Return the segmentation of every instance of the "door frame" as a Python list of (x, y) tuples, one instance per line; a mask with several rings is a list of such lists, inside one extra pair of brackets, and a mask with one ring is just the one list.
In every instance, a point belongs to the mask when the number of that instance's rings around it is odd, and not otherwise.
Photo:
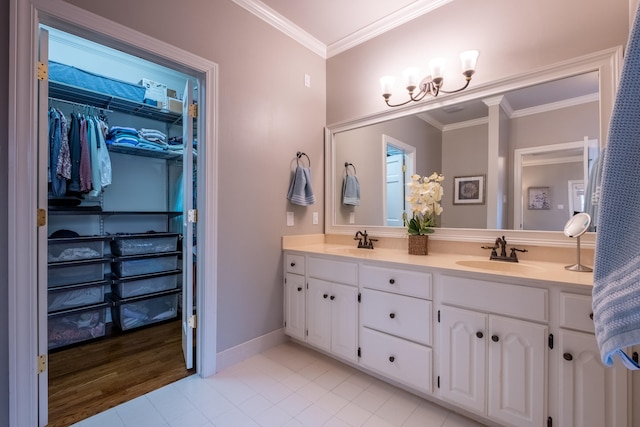
[(37, 174), (33, 173), (37, 165), (37, 96), (36, 63), (38, 25), (42, 23), (122, 50), (200, 78), (202, 102), (199, 109), (201, 132), (207, 142), (206, 147), (200, 147), (199, 160), (205, 164), (199, 168), (198, 202), (202, 223), (198, 228), (198, 258), (209, 260), (200, 264), (197, 273), (197, 327), (196, 371), (201, 377), (212, 375), (216, 370), (216, 341), (217, 321), (215, 311), (203, 307), (217, 307), (217, 190), (218, 68), (217, 64), (60, 0), (10, 0), (9, 79), (8, 146), (8, 241), (12, 242), (8, 255), (9, 421), (9, 426), (38, 425), (39, 375), (36, 370), (38, 354), (38, 292), (37, 273), (33, 260), (37, 259), (38, 246), (36, 221), (37, 199)]

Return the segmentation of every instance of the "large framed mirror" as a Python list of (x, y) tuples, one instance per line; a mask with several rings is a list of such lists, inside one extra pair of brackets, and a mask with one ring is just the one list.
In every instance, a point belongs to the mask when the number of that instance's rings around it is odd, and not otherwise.
[[(587, 210), (584, 200), (590, 171), (598, 161), (601, 149), (605, 144), (622, 61), (622, 47), (595, 53), (470, 89), (455, 95), (443, 96), (402, 109), (389, 109), (379, 114), (328, 126), (325, 133), (326, 167), (325, 229), (327, 234), (350, 234), (362, 229), (379, 236), (401, 237), (407, 234), (400, 218), (405, 208), (404, 193), (411, 174), (429, 175), (437, 172), (445, 174), (443, 205), (444, 211), (433, 239), (485, 242), (498, 233), (506, 235), (513, 243), (567, 246), (572, 243), (564, 237), (563, 226), (573, 213)], [(466, 182), (467, 178), (482, 183), (483, 191), (465, 204), (454, 198), (454, 183)], [(345, 165), (356, 171), (359, 185), (358, 203), (344, 203), (344, 184), (348, 171)], [(583, 238), (586, 247), (595, 243), (595, 233), (587, 233)]]

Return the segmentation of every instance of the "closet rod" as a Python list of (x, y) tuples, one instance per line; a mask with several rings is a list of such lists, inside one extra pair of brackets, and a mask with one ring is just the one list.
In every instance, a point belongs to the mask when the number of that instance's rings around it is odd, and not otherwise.
[(98, 110), (102, 112), (112, 113), (114, 111), (105, 108), (97, 107), (92, 105), (71, 101), (66, 100), (52, 97), (49, 97), (49, 100), (52, 101), (65, 103), (82, 107), (86, 107), (91, 108)]

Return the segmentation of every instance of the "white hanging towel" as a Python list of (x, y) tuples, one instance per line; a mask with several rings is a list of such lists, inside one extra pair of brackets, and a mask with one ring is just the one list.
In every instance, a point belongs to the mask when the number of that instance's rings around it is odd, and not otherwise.
[(596, 240), (593, 298), (593, 310), (596, 335), (603, 363), (609, 366), (613, 365), (614, 356), (618, 356), (626, 367), (634, 370), (640, 368), (623, 350), (628, 347), (640, 344), (640, 193), (640, 84), (640, 15), (636, 14), (635, 22), (630, 35), (617, 96), (615, 102), (610, 124), (608, 144), (604, 158), (599, 217)]

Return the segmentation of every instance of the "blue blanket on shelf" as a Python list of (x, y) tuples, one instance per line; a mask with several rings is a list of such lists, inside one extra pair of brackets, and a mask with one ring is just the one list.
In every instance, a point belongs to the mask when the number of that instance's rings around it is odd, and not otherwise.
[(614, 356), (618, 356), (625, 366), (630, 369), (640, 368), (625, 352), (626, 348), (640, 343), (640, 138), (640, 52), (640, 15), (636, 15), (635, 22), (631, 32), (622, 71), (619, 90), (614, 104), (602, 174), (601, 196), (596, 243), (593, 297), (593, 310), (596, 335), (603, 363), (609, 366), (613, 365)]

